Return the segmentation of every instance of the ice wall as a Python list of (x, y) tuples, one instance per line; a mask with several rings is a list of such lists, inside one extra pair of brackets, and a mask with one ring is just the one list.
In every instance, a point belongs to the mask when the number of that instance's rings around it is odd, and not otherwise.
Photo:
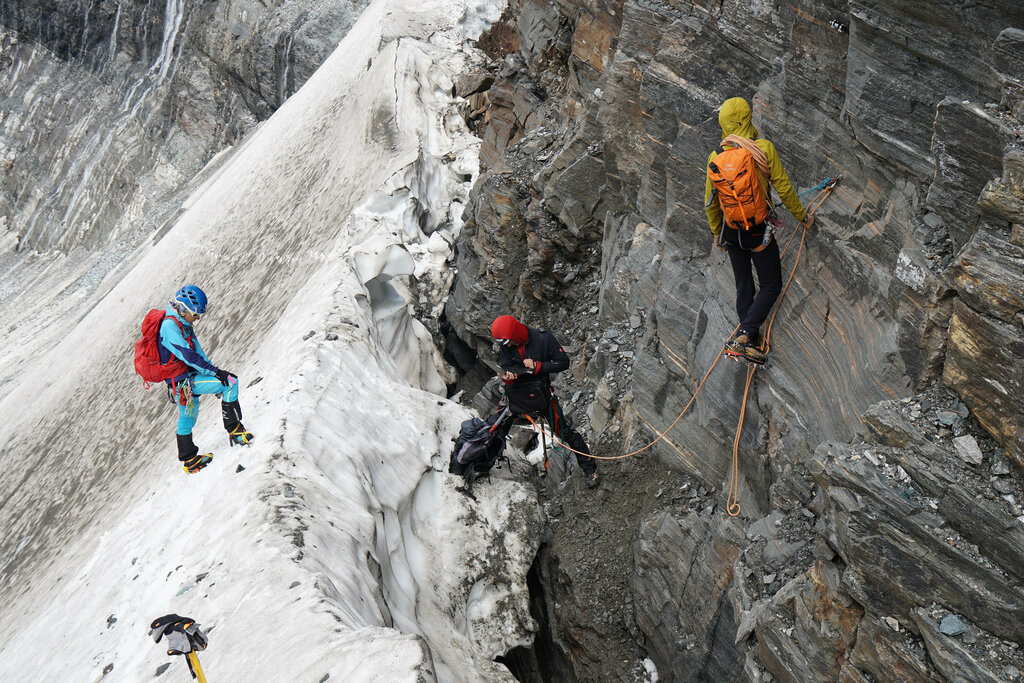
[[(167, 659), (145, 635), (150, 619), (170, 611), (191, 615), (213, 630), (203, 661), (211, 680), (453, 680), (502, 680), (510, 676), (490, 658), (532, 637), (524, 577), (539, 540), (540, 512), (531, 492), (499, 479), (477, 488), (475, 500), (458, 492), (444, 471), (450, 436), (466, 414), (434, 392), (444, 387), (444, 369), (411, 309), (441, 310), (449, 248), (476, 164), (476, 146), (454, 109), (450, 76), (473, 57), (460, 50), (469, 27), (500, 12), (499, 6), (377, 0), (312, 79), (236, 150), (189, 200), (175, 224), (60, 343), (11, 386), (0, 403), (1, 519), (7, 534), (0, 541), (0, 681), (31, 671), (48, 680), (145, 680)], [(198, 331), (214, 361), (240, 375), (246, 424), (259, 438), (250, 449), (227, 449), (215, 400), (205, 400), (195, 440), (216, 454), (213, 464), (197, 476), (182, 474), (173, 449), (174, 411), (157, 388), (146, 395), (130, 369), (130, 351), (141, 316), (188, 280), (205, 287), (212, 304)], [(7, 337), (4, 352), (33, 344), (31, 337)]]

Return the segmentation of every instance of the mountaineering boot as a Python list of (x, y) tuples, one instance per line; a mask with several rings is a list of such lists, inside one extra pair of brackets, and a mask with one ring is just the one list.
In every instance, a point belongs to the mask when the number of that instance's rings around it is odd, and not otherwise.
[(238, 427), (242, 419), (242, 415), (240, 406), (237, 400), (229, 402), (222, 400), (221, 405), (222, 417), (225, 430), (230, 433)]
[(739, 353), (743, 347), (756, 344), (757, 340), (756, 335), (740, 329), (735, 336), (727, 342), (727, 350), (732, 350)]
[(232, 446), (236, 444), (247, 446), (254, 440), (254, 435), (246, 430), (242, 424), (239, 422), (233, 430), (229, 431), (229, 441)]
[(236, 444), (243, 445), (247, 445), (254, 440), (254, 435), (246, 430), (241, 422), (242, 416), (240, 406), (237, 400), (229, 402), (222, 401), (221, 407), (224, 426), (229, 435), (229, 442), (232, 446)]
[(186, 473), (195, 473), (202, 469), (212, 461), (213, 454), (198, 454), (198, 448), (194, 445), (191, 433), (185, 435), (177, 434), (178, 458), (183, 464), (183, 468)]
[(726, 344), (726, 355), (732, 358), (745, 360), (756, 365), (760, 365), (764, 363), (767, 357), (764, 351), (763, 351), (756, 346), (756, 335), (745, 332), (741, 330), (735, 337)]
[(727, 348), (726, 355), (734, 359), (743, 360), (754, 365), (763, 365), (767, 359), (767, 354), (763, 351), (755, 346), (751, 345), (744, 345), (736, 347), (731, 346)]
[(196, 454), (195, 456), (183, 462), (183, 469), (187, 474), (195, 473), (206, 467), (213, 459), (213, 454)]

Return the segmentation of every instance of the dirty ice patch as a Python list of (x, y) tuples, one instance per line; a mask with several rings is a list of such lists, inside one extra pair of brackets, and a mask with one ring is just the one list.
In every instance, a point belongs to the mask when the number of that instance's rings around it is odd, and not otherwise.
[[(461, 407), (396, 381), (371, 332), (363, 332), (371, 314), (356, 307), (349, 293), (356, 273), (330, 275), (342, 281), (328, 317), (327, 333), (296, 374), (314, 380), (300, 391), (289, 391), (289, 415), (310, 417), (286, 430), (282, 455), (272, 463), (287, 482), (287, 536), (301, 539), (301, 562), (313, 570), (340, 623), (354, 627), (382, 622), (404, 633), (418, 633), (428, 645), (439, 680), (508, 680), (507, 670), (489, 660), (531, 640), (536, 627), (529, 615), (529, 596), (525, 579), (540, 540), (541, 513), (535, 494), (518, 483), (506, 481), (480, 482), (473, 497), (455, 488), (462, 480), (445, 474), (451, 438), (467, 415)], [(377, 395), (367, 395), (365, 387), (377, 387)]]

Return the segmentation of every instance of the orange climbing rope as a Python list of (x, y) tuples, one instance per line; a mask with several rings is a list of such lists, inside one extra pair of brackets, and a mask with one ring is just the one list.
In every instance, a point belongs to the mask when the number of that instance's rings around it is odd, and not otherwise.
[(730, 516), (738, 516), (742, 508), (737, 501), (739, 471), (738, 464), (739, 444), (742, 432), (742, 427), (745, 416), (747, 397), (757, 366), (749, 365), (746, 374), (746, 380), (739, 418), (733, 446), (732, 459), (730, 474), (730, 488), (727, 500), (726, 510)]
[[(747, 375), (733, 447), (729, 490), (726, 509), (730, 516), (738, 516), (742, 509), (738, 502), (739, 470), (739, 449), (749, 389), (757, 366), (750, 365), (747, 369)], [(766, 355), (770, 350), (770, 339), (774, 321), (787, 291), (793, 279), (801, 257), (807, 231), (806, 223), (802, 223), (800, 232), (800, 242), (791, 272), (777, 300), (761, 344), (761, 349)], [(839, 179), (831, 180), (808, 204), (807, 216), (812, 216), (831, 193)], [(780, 257), (788, 251), (797, 233), (794, 231)]]
[[(738, 516), (742, 510), (738, 500), (739, 472), (739, 447), (749, 391), (757, 366), (751, 365), (747, 368), (746, 380), (736, 432), (734, 439), (730, 477), (730, 488), (727, 500), (726, 510), (730, 516)], [(652, 447), (667, 435), (691, 407), (710, 374), (721, 358), (726, 348), (726, 341), (721, 348), (688, 402), (674, 421), (652, 441), (643, 447), (632, 452), (616, 456), (599, 456), (575, 450), (556, 437), (552, 432), (550, 436), (552, 444), (556, 443), (567, 451), (599, 460), (619, 460), (635, 456)], [(793, 232), (781, 253), (780, 258), (787, 254), (798, 232), (801, 236), (793, 267), (776, 303), (760, 348), (766, 355), (770, 350), (770, 338), (774, 322), (782, 301), (793, 279), (801, 258), (807, 231), (807, 224), (801, 224), (801, 230)], [(808, 205), (807, 216), (812, 216), (832, 192), (840, 178), (829, 179)], [(546, 433), (543, 426), (527, 415), (527, 419), (542, 436)], [(726, 339), (731, 339), (738, 329), (738, 324)], [(545, 452), (545, 470), (547, 465)]]
[[(639, 454), (652, 447), (668, 434), (690, 408), (707, 379), (724, 352), (726, 347), (724, 343), (716, 357), (682, 411), (672, 423), (651, 442), (639, 449), (628, 453), (616, 456), (599, 456), (581, 452), (570, 447), (552, 434), (550, 435), (552, 443), (557, 443), (561, 447), (571, 452), (599, 460), (616, 460), (629, 458)], [(544, 428), (527, 415), (527, 419), (544, 435)], [(729, 336), (730, 339), (738, 329), (738, 325)]]

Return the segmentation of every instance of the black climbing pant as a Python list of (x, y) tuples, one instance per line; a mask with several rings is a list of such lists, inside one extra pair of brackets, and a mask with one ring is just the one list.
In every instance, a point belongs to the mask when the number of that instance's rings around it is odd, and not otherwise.
[(588, 476), (597, 470), (597, 460), (580, 453), (590, 454), (589, 449), (583, 437), (572, 426), (570, 421), (566, 418), (556, 397), (551, 394), (552, 409), (550, 417), (552, 430), (560, 438), (572, 449), (579, 452), (575, 454), (577, 462), (584, 473)]
[[(752, 343), (758, 341), (759, 330), (770, 312), (782, 289), (782, 272), (778, 244), (773, 238), (768, 247), (759, 252), (753, 252), (732, 244), (728, 244), (728, 253), (734, 274), (736, 287), (736, 309), (740, 324), (738, 333), (745, 333), (750, 336)], [(752, 269), (756, 269), (759, 287), (755, 288)]]

